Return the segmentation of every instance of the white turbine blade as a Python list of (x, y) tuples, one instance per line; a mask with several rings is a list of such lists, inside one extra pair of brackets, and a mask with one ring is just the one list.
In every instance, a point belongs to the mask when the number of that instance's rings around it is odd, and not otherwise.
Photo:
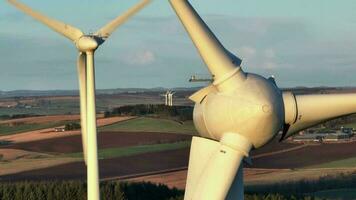
[(200, 54), (210, 71), (214, 76), (217, 80), (216, 81), (223, 79), (235, 72), (237, 67), (240, 68), (241, 60), (226, 50), (223, 46), (193, 8), (187, 0), (170, 0), (171, 5), (180, 19), (191, 38), (198, 50)]
[(188, 173), (187, 176), (185, 192), (184, 200), (189, 200), (193, 198), (193, 195), (198, 183), (200, 177), (202, 173), (202, 172), (208, 163), (210, 158), (214, 153), (215, 152), (219, 149), (220, 143), (215, 141), (203, 138), (197, 137), (193, 137), (191, 145), (189, 161)]
[(284, 92), (283, 97), (285, 113), (285, 123), (290, 126), (284, 138), (286, 138), (300, 131), (313, 126), (332, 119), (351, 114), (356, 113), (356, 94), (351, 93), (347, 94), (318, 94), (296, 95), (290, 92)]
[(8, 2), (20, 10), (46, 25), (50, 28), (66, 37), (72, 41), (76, 41), (78, 39), (83, 35), (82, 31), (78, 29), (67, 24), (65, 24), (57, 20), (52, 19), (40, 13), (33, 10), (29, 7), (15, 0), (7, 0)]
[(80, 106), (81, 126), (82, 140), (83, 152), (85, 164), (87, 164), (87, 104), (87, 97), (86, 92), (87, 88), (86, 83), (86, 57), (85, 53), (81, 52), (78, 57), (78, 61), (77, 65), (78, 71), (79, 89), (80, 93)]
[(87, 182), (88, 200), (96, 200), (100, 199), (99, 182), (99, 173), (97, 145), (97, 133), (96, 114), (95, 91), (95, 78), (94, 61), (94, 57), (93, 52), (87, 52), (86, 54), (87, 62), (86, 60), (87, 68), (87, 109), (87, 142), (88, 140), (87, 149)]
[(201, 89), (193, 94), (193, 95), (190, 96), (189, 99), (196, 103), (200, 103), (205, 97), (207, 95), (210, 93), (215, 92), (217, 92), (217, 90), (215, 86), (214, 85), (210, 85), (206, 87), (202, 89)]
[(104, 40), (105, 40), (115, 31), (117, 27), (121, 25), (125, 22), (132, 16), (140, 10), (151, 1), (149, 0), (142, 0), (142, 1), (124, 13), (123, 15), (119, 16), (110, 22), (95, 33), (97, 35), (103, 39)]
[(242, 162), (242, 160), (245, 155), (241, 152), (215, 141), (197, 137), (194, 137), (192, 143), (189, 164), (187, 181), (184, 200), (196, 199), (213, 200), (224, 200), (228, 195), (230, 188), (233, 184), (239, 167)]

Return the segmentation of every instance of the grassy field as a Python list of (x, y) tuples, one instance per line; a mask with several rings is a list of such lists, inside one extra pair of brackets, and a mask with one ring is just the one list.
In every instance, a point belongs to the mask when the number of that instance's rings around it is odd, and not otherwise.
[(38, 123), (24, 124), (14, 126), (4, 125), (0, 125), (0, 135), (8, 135), (13, 134), (30, 131), (38, 130), (42, 129), (51, 128), (64, 125), (65, 124), (69, 122), (67, 121), (59, 121), (55, 122), (44, 123), (36, 124)]
[(147, 118), (139, 118), (131, 120), (130, 120), (123, 122), (121, 122), (100, 128), (99, 130), (102, 131), (127, 131), (142, 132), (157, 132), (174, 133), (178, 133), (195, 134), (196, 132), (194, 125), (192, 121), (184, 122), (184, 124), (181, 124), (175, 121), (165, 119)]
[[(128, 156), (136, 155), (145, 153), (158, 152), (172, 150), (186, 148), (190, 146), (190, 141), (181, 141), (183, 142), (169, 143), (164, 144), (142, 145), (129, 147), (115, 148), (99, 149), (98, 153), (99, 159), (104, 159), (121, 157)], [(66, 154), (66, 156), (78, 158), (82, 158), (83, 154), (81, 152), (79, 153)]]
[(324, 163), (317, 165), (313, 165), (306, 168), (341, 168), (356, 167), (356, 157), (354, 157), (352, 158), (344, 159), (340, 160), (336, 160), (331, 162)]

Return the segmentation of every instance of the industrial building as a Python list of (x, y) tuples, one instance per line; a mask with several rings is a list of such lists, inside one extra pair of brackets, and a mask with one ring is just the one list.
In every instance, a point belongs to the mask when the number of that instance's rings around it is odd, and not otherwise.
[(316, 142), (320, 143), (325, 142), (337, 142), (351, 140), (349, 139), (353, 137), (353, 128), (347, 128), (341, 127), (341, 129), (339, 130), (330, 131), (315, 133), (302, 133), (293, 137), (292, 140), (294, 142), (300, 143), (301, 142)]

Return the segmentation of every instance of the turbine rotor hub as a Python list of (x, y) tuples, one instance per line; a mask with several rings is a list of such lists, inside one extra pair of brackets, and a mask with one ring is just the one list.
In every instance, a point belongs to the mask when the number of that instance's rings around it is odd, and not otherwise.
[(247, 74), (246, 80), (233, 90), (226, 92), (214, 92), (210, 93), (200, 102), (195, 105), (193, 117), (195, 125), (201, 136), (215, 140), (221, 141), (225, 134), (229, 133), (233, 134), (237, 134), (247, 139), (256, 148), (265, 144), (276, 135), (284, 123), (284, 109), (282, 95), (273, 83), (262, 77), (254, 74)]
[(88, 52), (95, 51), (98, 47), (99, 45), (95, 38), (91, 36), (84, 36), (80, 38), (79, 39), (76, 43), (76, 47), (81, 51), (84, 52)]

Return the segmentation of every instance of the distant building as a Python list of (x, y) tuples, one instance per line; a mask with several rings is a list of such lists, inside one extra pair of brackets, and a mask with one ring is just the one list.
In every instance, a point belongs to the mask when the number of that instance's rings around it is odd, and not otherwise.
[(324, 137), (325, 137), (325, 134), (321, 134), (315, 133), (317, 134), (308, 134), (298, 135), (294, 137), (293, 138), (293, 142), (322, 142)]
[(336, 142), (349, 140), (352, 136), (351, 134), (340, 132), (331, 132), (333, 133), (328, 132), (326, 133), (318, 133), (308, 134), (298, 135), (294, 137), (293, 137), (292, 141), (295, 142), (320, 142), (318, 143), (325, 142)]
[(350, 134), (346, 133), (338, 133), (334, 134), (329, 134), (324, 137), (323, 141), (328, 142), (334, 142), (348, 140), (350, 139)]
[(63, 127), (57, 127), (53, 129), (55, 130), (53, 131), (58, 132), (65, 132), (65, 128)]

